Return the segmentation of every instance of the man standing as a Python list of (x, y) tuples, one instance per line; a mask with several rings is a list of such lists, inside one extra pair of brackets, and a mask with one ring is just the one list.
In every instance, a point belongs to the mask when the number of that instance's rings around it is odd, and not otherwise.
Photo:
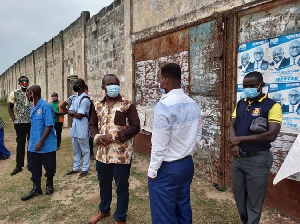
[[(18, 80), (21, 89), (15, 90), (9, 95), (8, 112), (14, 123), (14, 127), (16, 131), (16, 139), (17, 143), (16, 156), (16, 166), (10, 175), (14, 175), (21, 171), (24, 165), (26, 138), (29, 139), (31, 123), (30, 125), (30, 103), (29, 103), (25, 93), (29, 85), (29, 80), (26, 76), (21, 76)], [(14, 112), (14, 106), (16, 111), (16, 118)]]
[(41, 97), (41, 88), (37, 85), (33, 85), (27, 89), (26, 93), (29, 101), (34, 103), (31, 108), (31, 113), (30, 117), (32, 122), (30, 139), (29, 144), (27, 156), (28, 156), (28, 169), (32, 174), (31, 180), (33, 183), (33, 188), (28, 194), (24, 195), (21, 199), (23, 201), (29, 200), (31, 198), (42, 194), (41, 183), (42, 169), (42, 165), (46, 172), (45, 176), (47, 177), (46, 186), (46, 194), (49, 195), (54, 192), (53, 182), (53, 178), (56, 172), (56, 146), (57, 142), (55, 134), (54, 125), (54, 114), (52, 109), (48, 102), (44, 101)]
[[(230, 135), (231, 149), (233, 157), (232, 164), (232, 183), (234, 195), (242, 223), (256, 224), (259, 223), (263, 203), (265, 196), (268, 180), (269, 172), (272, 166), (273, 160), (270, 143), (276, 139), (281, 127), (282, 117), (282, 113), (280, 105), (262, 93), (262, 89), (265, 85), (262, 74), (258, 72), (250, 72), (244, 77), (243, 82), (244, 93), (247, 97), (239, 101), (233, 113), (230, 128)], [(266, 131), (261, 133), (255, 132), (255, 129), (251, 128), (252, 121), (258, 117), (262, 117), (266, 119), (266, 124), (261, 124), (266, 126)]]
[(117, 188), (117, 207), (115, 213), (114, 211), (115, 224), (119, 224), (126, 223), (127, 214), (129, 199), (129, 179), (133, 149), (133, 138), (140, 130), (140, 122), (135, 105), (130, 101), (123, 98), (120, 94), (120, 81), (114, 74), (108, 74), (102, 80), (102, 89), (105, 90), (106, 95), (103, 100), (94, 104), (89, 126), (91, 134), (95, 142), (99, 146), (96, 156), (96, 166), (100, 190), (100, 195), (101, 201), (99, 205), (99, 213), (89, 219), (89, 224), (95, 224), (101, 219), (110, 215), (110, 206), (112, 199), (112, 181), (114, 178)]
[(72, 128), (70, 134), (72, 138), (72, 142), (74, 153), (74, 160), (73, 169), (67, 172), (66, 175), (71, 175), (79, 172), (81, 163), (81, 155), (83, 158), (83, 164), (81, 173), (79, 174), (79, 178), (85, 177), (88, 173), (90, 162), (89, 134), (88, 125), (88, 120), (90, 105), (90, 101), (85, 91), (85, 83), (83, 79), (79, 78), (73, 82), (73, 90), (78, 93), (72, 101), (72, 104), (67, 114), (73, 117)]
[(64, 119), (64, 115), (66, 114), (61, 107), (61, 106), (63, 102), (58, 100), (58, 94), (55, 92), (54, 91), (51, 95), (52, 100), (51, 105), (54, 112), (55, 118), (55, 128), (57, 139), (57, 150), (61, 149), (60, 148), (61, 140), (61, 136)]
[(192, 212), (190, 202), (190, 187), (194, 173), (194, 165), (192, 157), (197, 148), (196, 144), (200, 143), (202, 128), (201, 110), (197, 103), (185, 94), (181, 88), (181, 69), (179, 65), (174, 63), (170, 63), (163, 66), (159, 77), (160, 91), (166, 93), (160, 100), (154, 108), (154, 117), (152, 135), (152, 147), (150, 164), (148, 170), (148, 184), (150, 199), (151, 215), (153, 224), (170, 223), (192, 223)]

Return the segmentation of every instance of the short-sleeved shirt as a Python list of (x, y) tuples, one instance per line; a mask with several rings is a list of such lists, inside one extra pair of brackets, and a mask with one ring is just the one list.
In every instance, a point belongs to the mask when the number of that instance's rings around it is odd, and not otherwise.
[[(30, 113), (31, 121), (31, 125), (30, 138), (29, 142), (28, 151), (33, 152), (42, 153), (46, 153), (54, 151), (56, 151), (57, 147), (57, 139), (55, 134), (55, 130), (54, 126), (55, 126), (53, 109), (49, 103), (40, 98), (36, 106), (36, 107), (31, 106), (31, 115)], [(45, 129), (50, 126), (52, 126), (51, 132), (50, 133), (46, 139), (44, 143), (44, 145), (41, 151), (36, 151), (34, 150), (35, 146), (39, 141), (44, 133)]]
[(15, 124), (30, 123), (30, 107), (31, 105), (28, 100), (26, 96), (26, 93), (19, 89), (14, 91), (9, 95), (8, 101), (14, 105), (16, 112), (16, 119), (14, 122)]
[[(274, 122), (280, 124), (282, 123), (282, 113), (281, 106), (273, 100), (265, 95), (256, 101), (252, 101), (246, 98), (239, 101), (232, 115), (232, 118), (236, 118), (236, 136), (247, 136), (255, 134), (250, 129), (252, 121), (258, 117), (262, 117), (266, 118), (270, 122)], [(261, 151), (269, 149), (271, 147), (270, 142), (262, 142), (258, 143), (254, 142), (242, 142), (240, 145), (243, 151)]]
[[(88, 120), (87, 116), (85, 116), (80, 119), (74, 118), (73, 117), (72, 128), (70, 134), (71, 137), (75, 137), (83, 139), (90, 137), (89, 136), (88, 124)], [(87, 94), (83, 92), (80, 96), (76, 96), (76, 94), (73, 100), (72, 99), (72, 104), (69, 110), (72, 111), (74, 111), (81, 114), (88, 115), (89, 113), (90, 105), (90, 101), (88, 98), (80, 99), (84, 96), (87, 96)]]

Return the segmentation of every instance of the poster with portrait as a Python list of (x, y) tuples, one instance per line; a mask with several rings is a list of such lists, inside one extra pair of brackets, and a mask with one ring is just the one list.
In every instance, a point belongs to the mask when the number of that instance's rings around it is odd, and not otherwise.
[(283, 113), (283, 122), (281, 130), (283, 132), (296, 134), (300, 133), (300, 33), (293, 33), (295, 34), (286, 35), (269, 39), (252, 42), (243, 44), (238, 47), (237, 74), (237, 100), (244, 98), (242, 81), (245, 75), (252, 71), (258, 71), (262, 73), (264, 81), (266, 85), (263, 90), (268, 96), (276, 101), (281, 105)]

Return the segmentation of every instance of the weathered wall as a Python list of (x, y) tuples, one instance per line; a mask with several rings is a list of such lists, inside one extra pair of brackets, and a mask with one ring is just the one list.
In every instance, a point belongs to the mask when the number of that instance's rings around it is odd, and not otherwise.
[(44, 99), (47, 100), (48, 93), (47, 82), (47, 77), (46, 70), (47, 72), (46, 65), (46, 45), (44, 44), (34, 51), (34, 55), (35, 61), (34, 67), (36, 74), (36, 82), (31, 84), (37, 84), (41, 86), (41, 94)]
[(248, 1), (240, 0), (208, 0), (206, 1), (190, 0), (183, 1), (179, 0), (168, 1), (170, 0), (150, 1), (132, 0), (132, 13), (133, 17), (132, 24), (133, 39), (139, 39), (149, 37), (157, 32), (161, 32), (172, 29), (175, 27), (186, 25), (202, 19), (207, 18), (213, 15), (217, 15), (226, 11), (239, 7), (250, 5), (256, 3), (267, 2), (260, 0), (246, 0)]
[(87, 84), (89, 87), (89, 94), (92, 99), (99, 100), (105, 95), (101, 88), (102, 83), (101, 81), (104, 76), (111, 73), (117, 75), (121, 82), (121, 88), (123, 94), (125, 81), (124, 66), (124, 7), (123, 0), (117, 0), (107, 7), (103, 9), (89, 20), (86, 25), (86, 42), (85, 46), (86, 52), (87, 80)]

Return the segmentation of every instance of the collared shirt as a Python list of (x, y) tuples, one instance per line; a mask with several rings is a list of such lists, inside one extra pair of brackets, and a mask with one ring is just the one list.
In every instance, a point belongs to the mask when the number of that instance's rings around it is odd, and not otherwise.
[(151, 159), (148, 171), (148, 176), (154, 179), (157, 175), (157, 172), (163, 161), (171, 162), (194, 154), (197, 148), (196, 143), (200, 144), (200, 141), (202, 133), (202, 125), (201, 110), (198, 104), (192, 99), (184, 93), (182, 89), (174, 89), (162, 97), (155, 107), (154, 112), (154, 117), (151, 143), (152, 141)]
[[(236, 123), (235, 127), (236, 131), (236, 136), (247, 136), (255, 134), (249, 129), (254, 119), (258, 117), (262, 117), (267, 118), (268, 122), (272, 122), (280, 124), (282, 123), (282, 112), (280, 104), (264, 95), (259, 99), (255, 101), (246, 98), (239, 101), (232, 115), (232, 118), (236, 118)], [(270, 142), (266, 141), (267, 142), (243, 142), (239, 145), (243, 151), (263, 151), (271, 148)]]
[[(54, 124), (55, 124), (54, 119), (54, 115), (53, 110), (50, 104), (41, 98), (40, 98), (36, 106), (36, 107), (31, 106), (31, 111), (30, 115), (31, 119), (31, 125), (30, 138), (29, 142), (28, 151), (32, 152), (41, 153), (46, 153), (54, 151), (56, 151), (57, 147), (57, 137), (56, 139)], [(41, 138), (44, 133), (46, 127), (50, 127), (48, 126), (52, 126), (52, 129), (50, 133), (46, 139), (44, 143), (44, 145), (41, 151), (35, 151), (35, 145), (39, 142)]]
[(14, 104), (16, 112), (16, 119), (14, 122), (15, 124), (30, 123), (30, 107), (31, 105), (28, 100), (26, 96), (26, 93), (19, 89), (12, 92), (10, 93), (8, 101), (13, 104)]
[[(70, 134), (71, 137), (75, 137), (79, 138), (84, 139), (89, 137), (88, 122), (88, 118), (85, 116), (80, 119), (73, 117), (72, 128)], [(82, 102), (81, 99), (82, 97), (87, 95), (84, 91), (80, 96), (76, 95), (72, 101), (72, 104), (69, 110), (78, 113), (85, 115), (89, 114), (90, 104), (90, 100), (87, 98), (82, 99)]]
[(135, 105), (130, 101), (124, 98), (119, 95), (116, 102), (112, 105), (108, 106), (106, 102), (106, 97), (101, 102), (97, 101), (94, 105), (89, 124), (91, 135), (93, 137), (98, 134), (101, 135), (112, 134), (112, 141), (109, 145), (105, 146), (98, 146), (96, 158), (100, 162), (108, 164), (108, 163), (121, 164), (130, 164), (131, 162), (133, 151), (133, 138), (140, 130), (140, 122), (137, 111)]

